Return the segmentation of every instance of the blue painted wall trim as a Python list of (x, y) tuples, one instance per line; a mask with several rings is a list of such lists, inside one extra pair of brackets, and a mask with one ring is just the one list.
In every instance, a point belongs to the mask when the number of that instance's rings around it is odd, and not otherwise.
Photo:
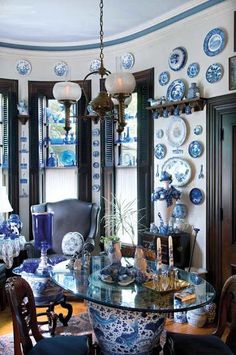
[[(146, 29), (127, 36), (123, 37), (122, 38), (104, 42), (104, 46), (110, 46), (119, 44), (133, 40), (141, 37), (163, 28), (168, 26), (176, 22), (183, 20), (183, 19), (193, 15), (226, 0), (210, 0), (206, 2), (184, 12), (162, 22), (152, 26)], [(99, 48), (101, 43), (88, 44), (84, 45), (68, 46), (55, 46), (51, 47), (47, 46), (23, 45), (10, 43), (0, 42), (0, 47), (26, 50), (45, 51), (68, 51), (85, 50)]]

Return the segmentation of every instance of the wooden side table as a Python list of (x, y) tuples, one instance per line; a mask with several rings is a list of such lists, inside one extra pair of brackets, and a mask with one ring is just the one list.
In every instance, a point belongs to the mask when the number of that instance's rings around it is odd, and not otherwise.
[(165, 265), (169, 263), (168, 247), (168, 238), (170, 234), (173, 239), (173, 243), (174, 265), (177, 267), (183, 269), (189, 266), (190, 254), (190, 234), (185, 232), (176, 233), (172, 233), (167, 235), (163, 235), (158, 233), (144, 232), (141, 239), (141, 243), (144, 247), (152, 250), (156, 253), (156, 241), (159, 236), (161, 238), (162, 254), (162, 261)]

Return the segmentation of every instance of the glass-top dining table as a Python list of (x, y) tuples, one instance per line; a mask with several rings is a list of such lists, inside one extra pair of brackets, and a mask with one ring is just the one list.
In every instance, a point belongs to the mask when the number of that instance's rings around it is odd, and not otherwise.
[[(164, 322), (167, 316), (174, 312), (182, 312), (201, 307), (213, 301), (215, 295), (215, 291), (212, 285), (195, 273), (189, 273), (180, 269), (175, 269), (175, 287), (169, 290), (158, 290), (153, 280), (140, 284), (135, 281), (128, 285), (123, 285), (116, 282), (110, 283), (102, 281), (100, 271), (110, 262), (106, 256), (92, 256), (89, 269), (72, 270), (67, 267), (69, 261), (64, 261), (54, 266), (51, 275), (53, 281), (64, 289), (70, 291), (75, 295), (88, 301), (88, 309), (94, 332), (103, 353), (106, 354), (150, 354), (157, 344), (164, 327)], [(148, 262), (149, 268), (156, 277), (156, 262)], [(192, 294), (194, 298), (184, 301), (180, 301), (179, 296)], [(126, 266), (132, 264), (132, 260), (122, 258), (122, 264)], [(182, 284), (185, 289), (178, 289)], [(164, 270), (168, 266), (162, 265)]]

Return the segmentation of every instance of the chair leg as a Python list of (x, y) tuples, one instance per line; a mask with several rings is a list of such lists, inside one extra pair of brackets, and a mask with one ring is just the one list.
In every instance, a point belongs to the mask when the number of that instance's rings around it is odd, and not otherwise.
[(0, 308), (2, 312), (6, 307), (6, 296), (5, 289), (6, 288), (2, 287), (0, 289)]
[(63, 326), (67, 326), (68, 325), (68, 321), (69, 321), (71, 317), (73, 312), (73, 308), (72, 305), (66, 302), (66, 298), (64, 298), (64, 300), (60, 302), (61, 307), (67, 309), (68, 311), (67, 315), (65, 317), (61, 312), (58, 317), (60, 321), (63, 325)]

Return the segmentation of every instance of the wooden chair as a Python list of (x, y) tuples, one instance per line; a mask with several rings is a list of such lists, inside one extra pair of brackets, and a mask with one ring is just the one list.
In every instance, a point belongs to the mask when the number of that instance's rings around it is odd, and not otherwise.
[[(166, 343), (164, 347), (164, 354), (169, 355), (232, 355), (236, 354), (236, 274), (227, 279), (223, 287), (220, 298), (218, 314), (218, 321), (216, 331), (210, 335), (192, 335), (167, 332)], [(224, 341), (220, 338), (225, 338), (225, 343)]]
[[(14, 277), (8, 278), (5, 286), (8, 300), (12, 314), (14, 338), (14, 355), (32, 355), (40, 354), (49, 355), (53, 354), (62, 355), (69, 354), (84, 355), (89, 354), (88, 342), (87, 336), (57, 336), (50, 338), (44, 338), (38, 329), (35, 304), (33, 293), (31, 287), (25, 279), (16, 276)], [(36, 345), (33, 345), (32, 338), (36, 341)]]

